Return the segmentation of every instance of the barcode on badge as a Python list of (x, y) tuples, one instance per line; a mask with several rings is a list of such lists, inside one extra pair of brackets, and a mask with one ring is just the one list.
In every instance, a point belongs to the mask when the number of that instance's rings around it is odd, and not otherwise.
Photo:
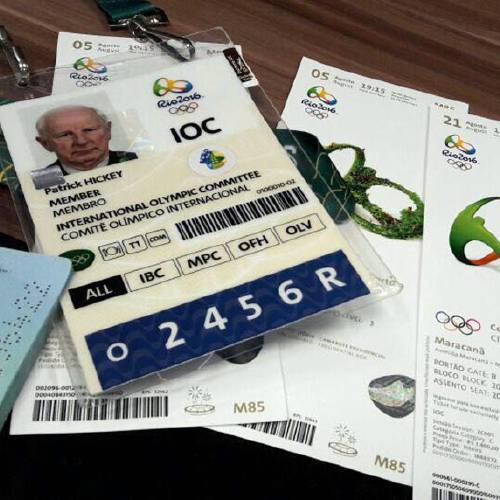
[(434, 487), (432, 489), (432, 500), (482, 500), (480, 497), (468, 495), (451, 491), (451, 490), (442, 489)]
[(266, 422), (246, 424), (241, 424), (241, 426), (283, 438), (289, 440), (310, 446), (312, 446), (316, 430), (316, 426), (312, 424), (307, 423), (292, 419), (284, 421)]
[(283, 211), (299, 205), (307, 203), (308, 199), (300, 187), (296, 187), (291, 190), (287, 190), (253, 200), (249, 202), (240, 204), (179, 222), (175, 224), (183, 240), (188, 240), (209, 233), (215, 232), (275, 213)]
[(152, 396), (150, 397), (134, 397), (118, 399), (107, 399), (97, 400), (87, 399), (79, 401), (70, 399), (35, 400), (32, 419), (35, 422), (70, 422), (93, 421), (121, 420), (143, 418), (168, 417), (168, 396)]

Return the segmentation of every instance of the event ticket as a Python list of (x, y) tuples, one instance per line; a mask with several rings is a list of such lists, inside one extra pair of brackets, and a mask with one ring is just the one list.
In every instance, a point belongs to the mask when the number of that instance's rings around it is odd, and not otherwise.
[(330, 152), (332, 175), (337, 171), (344, 179), (358, 202), (354, 217), (373, 246), (403, 284), (403, 291), (395, 297), (348, 314), (332, 312), (286, 329), (281, 347), (290, 418), (288, 422), (224, 428), (231, 433), (405, 484), (412, 484), (413, 414), (415, 402), (415, 348), (417, 312), (417, 293), (423, 217), (423, 186), (428, 110), (429, 105), (450, 109), (466, 108), (465, 104), (444, 99), (350, 73), (304, 58), (289, 95), (283, 117), (289, 128), (309, 132), (318, 137), (325, 150)]
[[(273, 337), (267, 337), (263, 348), (245, 363), (235, 364), (215, 356), (199, 370), (191, 371), (176, 379), (163, 381), (141, 391), (130, 394), (115, 389), (112, 398), (82, 396), (80, 388), (74, 385), (69, 375), (56, 335), (51, 335), (14, 406), (11, 421), (10, 434), (41, 434), (102, 432), (181, 427), (193, 427), (203, 425), (217, 425), (224, 422), (243, 423), (255, 420), (280, 420), (288, 416), (279, 355), (279, 346)], [(228, 390), (228, 380), (232, 386)]]
[[(106, 36), (61, 32), (58, 36), (56, 59), (56, 65), (53, 82), (53, 94), (68, 92), (84, 88), (91, 88), (120, 79), (132, 73), (138, 74), (144, 71), (145, 60), (150, 70), (167, 65), (177, 64), (176, 60), (166, 54), (154, 43), (141, 41), (126, 37)], [(217, 28), (204, 33), (195, 34), (189, 37), (193, 40), (196, 51), (196, 58), (205, 58), (221, 54), (225, 50), (236, 51), (242, 57), (240, 46), (236, 45), (195, 41), (199, 38), (207, 38), (211, 32), (217, 36), (222, 35)], [(245, 87), (255, 86), (259, 83), (251, 71), (245, 63), (245, 77), (241, 80)]]
[[(213, 425), (254, 421), (281, 420), (287, 417), (286, 400), (280, 361), (278, 343), (269, 337), (249, 353), (242, 352), (239, 356), (226, 357), (215, 356), (199, 370), (186, 374), (178, 381), (165, 381), (155, 385), (154, 390), (144, 390), (118, 399), (84, 398), (77, 403), (77, 390), (70, 378), (57, 337), (54, 332), (49, 339), (15, 405), (11, 421), (11, 434), (91, 432), (200, 425)], [(56, 67), (79, 60), (84, 54), (98, 61), (106, 61), (100, 57), (112, 47), (128, 53), (138, 44), (134, 39), (95, 36), (83, 34), (59, 33)], [(68, 74), (56, 71), (54, 75), (54, 88), (64, 89)], [(85, 411), (78, 410), (83, 403)], [(210, 51), (215, 51), (216, 47), (211, 45)], [(231, 379), (231, 387), (226, 383)], [(89, 53), (89, 43), (92, 49)]]
[(92, 395), (159, 371), (165, 370), (327, 309), (380, 289), (290, 161), (224, 57), (216, 57), (168, 67), (168, 75), (155, 71), (90, 90), (7, 105), (0, 112), (4, 132), (43, 251), (72, 258), (76, 273), (61, 303), (88, 390)]
[(418, 379), (415, 444), (414, 499), (500, 499), (500, 319), (498, 301), (500, 262), (500, 186), (498, 182), (498, 152), (500, 145), (500, 123), (471, 115), (435, 112), (431, 114), (427, 157), (425, 238), (423, 248), (418, 337), (417, 375)]

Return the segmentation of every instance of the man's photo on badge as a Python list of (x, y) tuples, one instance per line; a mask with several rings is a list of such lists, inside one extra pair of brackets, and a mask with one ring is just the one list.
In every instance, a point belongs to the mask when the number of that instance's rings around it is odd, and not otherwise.
[(42, 114), (35, 123), (37, 133), (36, 140), (44, 149), (55, 154), (57, 160), (43, 168), (59, 167), (63, 176), (75, 173), (88, 171), (105, 166), (136, 159), (137, 155), (133, 152), (121, 151), (114, 151), (109, 149), (112, 126), (111, 122), (105, 114), (96, 108), (80, 105), (68, 105), (54, 108)]

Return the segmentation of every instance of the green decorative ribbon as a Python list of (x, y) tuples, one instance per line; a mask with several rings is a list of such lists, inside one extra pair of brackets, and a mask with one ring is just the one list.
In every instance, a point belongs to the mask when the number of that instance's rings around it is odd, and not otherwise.
[(158, 9), (148, 1), (138, 0), (96, 0), (98, 5), (106, 14), (113, 23), (117, 23), (121, 20), (125, 19), (129, 19), (136, 15), (146, 15), (155, 13)]
[[(369, 231), (392, 239), (402, 239), (421, 238), (423, 233), (424, 203), (416, 193), (389, 179), (378, 177), (375, 169), (365, 166), (366, 160), (364, 150), (354, 145), (333, 143), (325, 147), (321, 145), (316, 137), (305, 132), (281, 129), (275, 131), (277, 138), (287, 151), (299, 170), (334, 221), (339, 223), (351, 216), (354, 221)], [(391, 215), (369, 200), (368, 190), (377, 184), (403, 192), (415, 205), (417, 209), (406, 208), (401, 211), (399, 219)], [(354, 160), (344, 179), (330, 158), (329, 153), (349, 148), (355, 151)], [(368, 211), (377, 222), (372, 222), (355, 213), (356, 203)]]
[[(353, 220), (369, 231), (392, 239), (406, 239), (421, 238), (423, 233), (424, 209), (424, 204), (418, 194), (391, 180), (377, 176), (376, 170), (365, 165), (366, 160), (364, 150), (356, 146), (345, 144), (338, 144), (332, 143), (324, 148), (327, 153), (351, 148), (355, 152), (354, 160), (348, 172), (343, 178), (356, 203), (368, 211), (377, 222), (369, 221), (356, 213), (352, 213)], [(415, 209), (409, 207), (402, 210), (398, 218), (387, 213), (379, 206), (370, 201), (368, 191), (371, 187), (379, 185), (395, 189), (405, 194), (415, 205)]]

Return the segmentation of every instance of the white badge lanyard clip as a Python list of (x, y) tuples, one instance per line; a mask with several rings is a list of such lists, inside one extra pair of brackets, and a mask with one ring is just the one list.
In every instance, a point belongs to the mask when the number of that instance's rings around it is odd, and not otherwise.
[(127, 25), (131, 34), (140, 41), (149, 41), (159, 46), (161, 50), (178, 60), (182, 62), (191, 60), (195, 54), (195, 48), (192, 42), (187, 38), (175, 35), (152, 28), (148, 23), (146, 17), (142, 15), (136, 15), (127, 21)]
[(192, 42), (187, 38), (175, 35), (154, 28), (169, 24), (169, 19), (165, 11), (160, 8), (150, 4), (146, 1), (100, 0), (96, 0), (99, 7), (105, 14), (109, 28), (113, 30), (128, 28), (133, 37), (142, 42), (149, 41), (159, 46), (161, 50), (165, 52), (180, 62), (192, 60), (195, 54), (195, 48)]

